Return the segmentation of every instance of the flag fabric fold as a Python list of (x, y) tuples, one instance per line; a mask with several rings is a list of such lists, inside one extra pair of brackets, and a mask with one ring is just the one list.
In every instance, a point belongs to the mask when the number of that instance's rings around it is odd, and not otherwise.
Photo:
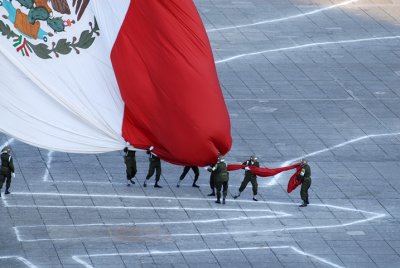
[(258, 176), (263, 177), (267, 177), (274, 176), (282, 172), (294, 169), (296, 169), (295, 173), (292, 175), (288, 183), (287, 192), (289, 193), (291, 192), (297, 187), (301, 184), (301, 181), (297, 179), (297, 178), (301, 171), (301, 163), (297, 163), (292, 165), (278, 168), (274, 168), (258, 167), (250, 166), (239, 164), (229, 164), (227, 167), (228, 171), (233, 171), (241, 169), (248, 167), (252, 173)]

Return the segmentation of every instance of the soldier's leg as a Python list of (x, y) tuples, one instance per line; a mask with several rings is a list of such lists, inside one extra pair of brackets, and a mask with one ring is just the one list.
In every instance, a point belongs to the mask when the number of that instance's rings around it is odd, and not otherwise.
[(247, 186), (247, 184), (251, 181), (246, 177), (244, 177), (244, 178), (239, 188), (239, 189), (238, 193), (234, 196), (234, 199), (237, 199)]
[(156, 179), (154, 187), (157, 188), (161, 188), (163, 187), (158, 184), (160, 179), (162, 170), (161, 169), (161, 164), (159, 164), (155, 167), (156, 173)]
[(192, 186), (193, 187), (199, 188), (199, 187), (196, 183), (198, 179), (200, 174), (199, 169), (197, 166), (193, 166), (192, 169), (195, 175), (195, 176)]
[(251, 180), (252, 187), (253, 193), (253, 199), (254, 201), (258, 201), (257, 197), (258, 191), (258, 187), (257, 178), (255, 178)]
[(181, 181), (183, 180), (189, 171), (190, 169), (190, 167), (186, 166), (185, 166), (183, 171), (182, 174), (181, 174), (176, 186), (179, 188), (180, 186)]
[(1, 190), (5, 181), (5, 176), (4, 175), (0, 175), (0, 188)]
[(130, 178), (134, 178), (136, 176), (137, 172), (137, 168), (136, 161), (132, 167), (131, 174), (132, 172), (131, 176), (133, 176)]
[(308, 190), (310, 186), (310, 181), (305, 179), (302, 183), (300, 193), (301, 198), (303, 202), (304, 203), (300, 206), (304, 207), (307, 206), (308, 192)]
[(5, 194), (10, 194), (9, 187), (10, 189), (11, 184), (11, 180), (12, 176), (10, 175), (6, 177), (6, 189)]
[(307, 186), (306, 197), (306, 201), (305, 199), (307, 206), (309, 203), (309, 196), (308, 191), (311, 185), (311, 179), (306, 180), (308, 181), (307, 184), (308, 184)]
[(143, 185), (145, 187), (147, 187), (147, 180), (149, 180), (154, 174), (155, 170), (155, 166), (153, 162), (154, 161), (150, 161), (149, 166), (149, 170)]
[(222, 182), (218, 180), (218, 181), (215, 182), (215, 185), (217, 193), (216, 192), (217, 196), (217, 200), (216, 203), (222, 203), (220, 202), (221, 196), (221, 191), (223, 183)]
[(189, 171), (191, 169), (189, 168), (191, 167), (185, 166), (183, 171), (179, 179), (180, 181), (183, 180)]
[(223, 184), (223, 202), (221, 203), (225, 204), (225, 200), (228, 192), (228, 181), (225, 181)]
[(0, 174), (0, 197), (1, 195), (1, 190), (3, 186), (5, 179), (5, 177), (4, 176)]
[(136, 168), (134, 167), (130, 167), (130, 168), (126, 170), (127, 176), (127, 185), (130, 186), (129, 182), (130, 183), (135, 184), (135, 182), (131, 180), (135, 177), (136, 173)]

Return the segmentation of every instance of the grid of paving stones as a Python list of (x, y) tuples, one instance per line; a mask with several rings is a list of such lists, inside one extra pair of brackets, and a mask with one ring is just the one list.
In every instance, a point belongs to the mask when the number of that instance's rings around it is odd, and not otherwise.
[[(215, 55), (219, 75), (232, 121), (233, 147), (226, 160), (233, 163), (245, 161), (252, 153), (258, 154), (263, 166), (276, 167), (297, 161), (305, 156), (309, 161), (314, 175), (310, 195), (311, 206), (299, 209), (299, 190), (287, 195), (286, 186), (290, 172), (268, 179), (259, 179), (260, 202), (251, 201), (251, 187), (247, 188), (236, 202), (230, 197), (225, 207), (208, 198), (208, 172), (201, 170), (200, 189), (191, 188), (193, 175), (188, 176), (180, 188), (175, 186), (182, 168), (163, 162), (162, 189), (141, 186), (149, 163), (144, 153), (138, 153), (138, 172), (136, 185), (126, 187), (123, 161), (121, 152), (98, 155), (79, 155), (50, 152), (12, 141), (17, 176), (12, 185), (12, 194), (0, 200), (0, 267), (87, 267), (384, 267), (400, 267), (400, 160), (400, 0), (347, 1), (307, 0), (197, 0), (197, 5), (206, 25)], [(243, 176), (242, 171), (231, 173), (230, 196), (236, 192)], [(0, 144), (10, 139), (1, 135)]]

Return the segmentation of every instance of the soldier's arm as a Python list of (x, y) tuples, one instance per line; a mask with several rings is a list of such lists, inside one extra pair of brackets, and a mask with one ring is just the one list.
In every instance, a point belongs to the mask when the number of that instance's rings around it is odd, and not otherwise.
[(301, 171), (297, 178), (298, 179), (302, 181), (304, 180), (305, 170), (304, 166), (301, 170)]
[(14, 173), (15, 172), (14, 167), (13, 160), (12, 156), (10, 156), (9, 163), (9, 167), (11, 172)]

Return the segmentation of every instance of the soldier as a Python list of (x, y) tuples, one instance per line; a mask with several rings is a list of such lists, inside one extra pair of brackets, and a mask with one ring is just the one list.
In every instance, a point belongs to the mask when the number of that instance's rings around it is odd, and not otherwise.
[(180, 177), (178, 181), (177, 186), (179, 189), (181, 181), (183, 180), (189, 171), (191, 169), (192, 169), (195, 175), (194, 181), (192, 185), (192, 187), (200, 188), (199, 187), (196, 183), (199, 177), (199, 168), (196, 166), (185, 166), (183, 172)]
[(131, 150), (127, 147), (125, 147), (124, 150), (125, 155), (124, 156), (124, 161), (126, 166), (127, 182), (127, 186), (130, 186), (130, 184), (134, 184), (136, 183), (132, 180), (135, 176), (137, 172), (136, 161), (135, 155), (136, 151), (132, 150)]
[(301, 162), (302, 164), (302, 168), (300, 173), (297, 179), (301, 180), (302, 181), (300, 194), (303, 201), (303, 205), (302, 203), (299, 207), (305, 207), (309, 204), (308, 193), (308, 189), (310, 188), (311, 184), (311, 169), (309, 165), (308, 164), (308, 160), (304, 159), (303, 158)]
[(220, 198), (221, 200), (221, 189), (223, 190), (222, 195), (223, 199), (222, 200), (222, 204), (225, 204), (225, 202), (228, 190), (229, 173), (227, 171), (227, 166), (224, 159), (222, 155), (220, 155), (219, 154), (217, 163), (212, 167), (209, 167), (207, 170), (211, 172), (214, 179), (215, 185), (216, 190), (217, 188), (217, 199), (216, 203), (220, 204), (221, 203)]
[(9, 146), (5, 146), (7, 147), (4, 147), (1, 153), (1, 160), (0, 181), (0, 197), (1, 195), (1, 190), (3, 186), (4, 182), (6, 182), (6, 188), (5, 195), (10, 194), (9, 187), (10, 189), (11, 181), (11, 177), (15, 177), (13, 161), (11, 154), (11, 149)]
[(154, 172), (156, 172), (156, 176), (154, 188), (163, 188), (158, 183), (160, 179), (161, 173), (161, 161), (159, 157), (153, 152), (151, 151), (155, 148), (152, 146), (147, 150), (147, 154), (149, 154), (149, 170), (143, 185), (145, 187), (147, 187), (147, 180), (149, 180), (154, 174)]
[[(245, 169), (245, 175), (238, 192), (234, 197), (234, 199), (237, 199), (244, 190), (250, 181), (252, 185), (253, 195), (253, 199), (254, 201), (258, 201), (257, 197), (258, 185), (257, 180), (257, 176), (251, 172), (249, 168), (247, 166)], [(258, 167), (260, 166), (257, 157), (254, 155), (252, 155), (249, 160), (245, 161), (242, 165)]]

